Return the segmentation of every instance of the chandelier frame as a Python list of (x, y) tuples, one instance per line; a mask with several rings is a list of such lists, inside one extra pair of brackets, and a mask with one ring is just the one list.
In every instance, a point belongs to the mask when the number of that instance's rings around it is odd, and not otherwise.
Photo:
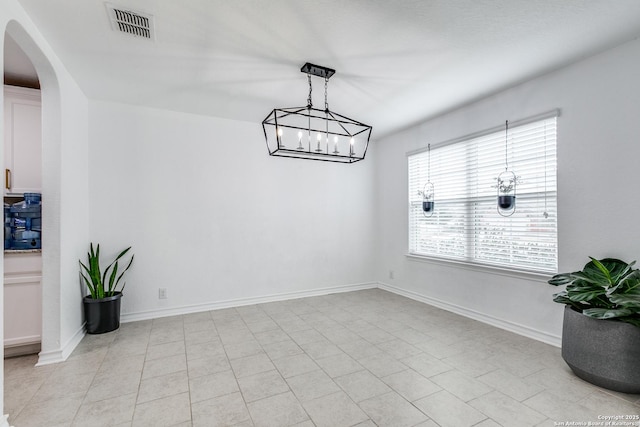
[[(327, 88), (329, 78), (336, 73), (334, 69), (307, 63), (302, 66), (301, 71), (308, 75), (309, 87), (309, 95), (306, 106), (299, 107), (277, 108), (273, 109), (263, 121), (262, 124), (269, 155), (274, 156), (343, 163), (354, 163), (364, 159), (368, 148), (372, 127), (363, 123), (330, 110), (327, 99)], [(325, 109), (314, 108), (311, 99), (312, 88), (311, 75), (323, 78), (325, 83)], [(297, 129), (297, 139), (294, 133)]]

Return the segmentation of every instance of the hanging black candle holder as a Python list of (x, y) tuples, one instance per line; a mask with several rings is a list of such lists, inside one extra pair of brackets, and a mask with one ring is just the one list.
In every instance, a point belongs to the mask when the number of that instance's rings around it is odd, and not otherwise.
[(433, 184), (430, 180), (430, 144), (428, 144), (428, 161), (427, 176), (428, 180), (422, 190), (417, 193), (422, 196), (422, 205), (423, 215), (426, 217), (431, 217), (434, 212), (434, 197), (435, 193)]
[(497, 182), (495, 186), (497, 190), (497, 210), (500, 215), (506, 217), (513, 215), (516, 210), (516, 190), (518, 178), (513, 171), (509, 170), (508, 157), (508, 119), (505, 123), (505, 169), (497, 178)]
[(504, 171), (498, 176), (497, 181), (498, 213), (502, 216), (510, 216), (515, 213), (516, 205), (516, 196), (517, 176), (511, 171)]
[(431, 182), (427, 182), (424, 187), (423, 190), (418, 193), (422, 196), (422, 207), (423, 213), (425, 217), (431, 217), (434, 212), (434, 186)]

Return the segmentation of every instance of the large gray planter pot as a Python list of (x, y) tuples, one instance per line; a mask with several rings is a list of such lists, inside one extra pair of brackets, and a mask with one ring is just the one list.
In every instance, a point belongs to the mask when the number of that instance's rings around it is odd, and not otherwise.
[(562, 357), (577, 376), (591, 383), (608, 389), (626, 393), (640, 393), (640, 328), (627, 323), (610, 320), (600, 320), (587, 317), (566, 305), (564, 313), (564, 319), (562, 339)]

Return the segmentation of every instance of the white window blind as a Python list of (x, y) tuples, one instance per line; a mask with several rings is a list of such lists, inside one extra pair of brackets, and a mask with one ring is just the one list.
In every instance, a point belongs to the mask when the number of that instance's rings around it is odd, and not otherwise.
[(430, 179), (435, 188), (435, 207), (433, 215), (428, 218), (423, 215), (421, 191), (428, 180), (428, 152), (424, 151), (408, 155), (409, 205), (409, 253), (416, 255), (444, 258), (518, 270), (553, 273), (557, 271), (556, 134), (557, 116), (543, 119), (509, 128), (507, 149), (509, 168), (520, 178), (517, 186), (516, 211), (511, 217), (501, 217), (497, 211), (497, 193), (494, 187), (498, 175), (505, 170), (505, 131), (499, 131), (448, 144), (432, 146)]

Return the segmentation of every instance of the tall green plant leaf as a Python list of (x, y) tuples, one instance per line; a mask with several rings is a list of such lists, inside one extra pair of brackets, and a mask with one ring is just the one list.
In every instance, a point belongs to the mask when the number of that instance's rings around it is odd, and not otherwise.
[[(89, 279), (82, 271), (82, 269), (81, 268), (80, 274), (89, 290), (92, 297), (92, 298), (96, 298), (96, 291), (95, 287)], [(80, 260), (79, 262), (81, 266), (85, 271), (89, 272), (89, 270)]]
[(109, 278), (109, 286), (108, 288), (109, 292), (109, 296), (113, 296), (115, 280), (117, 274), (118, 268), (118, 262), (116, 261), (113, 268), (112, 272)]
[(131, 249), (131, 247), (128, 247), (119, 254), (105, 269), (102, 277), (103, 283), (108, 283), (107, 280), (108, 275), (109, 277), (109, 272), (114, 265), (127, 251)]
[(104, 298), (104, 292), (103, 283), (100, 276), (99, 258), (100, 250), (100, 245), (98, 244), (95, 252), (92, 243), (90, 246), (90, 252), (88, 253), (89, 275), (92, 283), (95, 288), (96, 298)]
[[(132, 255), (132, 256), (127, 266), (126, 267), (118, 277), (115, 284), (116, 287), (124, 275), (127, 270), (131, 267), (135, 255)], [(121, 291), (122, 293), (124, 290), (125, 284), (123, 284)]]

